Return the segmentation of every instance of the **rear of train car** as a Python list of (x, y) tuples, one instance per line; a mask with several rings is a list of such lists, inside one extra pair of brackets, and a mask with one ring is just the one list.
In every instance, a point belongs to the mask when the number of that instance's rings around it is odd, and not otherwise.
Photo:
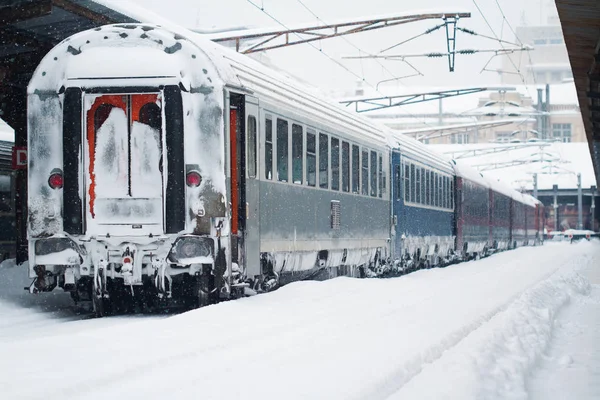
[(212, 297), (229, 296), (234, 289), (231, 257), (225, 168), (224, 117), (224, 87), (221, 68), (199, 47), (181, 36), (157, 27), (141, 25), (114, 25), (79, 33), (56, 46), (39, 65), (28, 87), (28, 193), (29, 274), (33, 281), (30, 292), (49, 291), (58, 286), (69, 292), (75, 300), (92, 300), (97, 313), (103, 315), (120, 301), (130, 305), (133, 299), (178, 299), (184, 302), (205, 303)]

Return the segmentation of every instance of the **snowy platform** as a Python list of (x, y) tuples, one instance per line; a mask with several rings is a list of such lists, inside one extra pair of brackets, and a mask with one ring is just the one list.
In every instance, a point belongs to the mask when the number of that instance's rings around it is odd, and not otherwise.
[(523, 248), (451, 267), (421, 271), (399, 278), (380, 280), (340, 278), (328, 281), (295, 283), (269, 294), (226, 303), (165, 318), (140, 316), (81, 320), (59, 296), (27, 300), (11, 290), (20, 272), (8, 264), (0, 268), (0, 385), (3, 399), (104, 399), (108, 398), (179, 399), (480, 399), (566, 398), (600, 399), (600, 389), (596, 376), (600, 362), (600, 284), (600, 241), (577, 243), (548, 243), (542, 247)]

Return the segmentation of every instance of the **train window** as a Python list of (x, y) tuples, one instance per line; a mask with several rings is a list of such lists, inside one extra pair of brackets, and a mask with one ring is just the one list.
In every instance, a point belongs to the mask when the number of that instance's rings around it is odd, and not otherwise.
[(320, 133), (319, 136), (319, 186), (322, 188), (327, 189), (329, 185), (328, 184), (329, 154), (329, 148), (328, 137), (326, 134)]
[(426, 193), (426, 177), (425, 170), (424, 168), (420, 168), (421, 176), (421, 204), (425, 205), (426, 203), (425, 199)]
[(430, 195), (429, 203), (430, 207), (435, 205), (435, 173), (432, 171), (430, 171), (429, 182), (429, 197)]
[(377, 196), (377, 154), (375, 151), (371, 151), (370, 156), (370, 165), (371, 181), (370, 183), (371, 187), (370, 194), (373, 198)]
[(273, 127), (271, 118), (267, 117), (265, 119), (265, 179), (272, 180), (273, 164), (273, 137), (272, 133)]
[(344, 141), (342, 144), (342, 189), (345, 193), (350, 191), (350, 148), (349, 143)]
[(432, 201), (432, 205), (436, 207), (439, 206), (438, 191), (438, 177), (437, 173), (433, 172), (433, 182)]
[(316, 186), (316, 134), (312, 130), (307, 130), (307, 142), (306, 149), (307, 147), (306, 164), (306, 175), (307, 185), (314, 187)]
[(296, 124), (292, 124), (292, 182), (295, 184), (302, 184), (303, 182), (303, 130), (302, 126)]
[(247, 164), (248, 174), (249, 178), (256, 178), (257, 166), (256, 160), (257, 128), (257, 124), (256, 119), (253, 115), (248, 117), (247, 130), (248, 139), (247, 148), (248, 146)]
[(442, 178), (442, 196), (443, 196), (442, 200), (442, 204), (443, 208), (447, 208), (447, 194), (448, 192), (447, 187), (447, 183), (446, 179), (447, 179), (444, 175)]
[(405, 202), (411, 201), (410, 200), (410, 180), (409, 165), (410, 164), (407, 163), (403, 164), (404, 168), (404, 198)]
[(417, 167), (415, 171), (415, 200), (414, 198), (415, 203), (420, 204), (421, 204), (421, 168)]
[(285, 182), (289, 182), (288, 159), (288, 138), (289, 134), (288, 129), (288, 121), (277, 118), (277, 167), (278, 181)]
[(401, 199), (402, 190), (402, 180), (401, 169), (401, 165), (396, 165), (395, 168), (395, 175), (394, 179), (396, 192), (396, 199), (399, 200)]
[(447, 177), (445, 177), (445, 182), (446, 198), (446, 202), (445, 206), (446, 208), (450, 208), (450, 191), (449, 178)]
[(443, 207), (442, 201), (443, 197), (443, 187), (442, 176), (440, 175), (438, 175), (438, 189), (437, 193), (438, 199), (438, 207)]
[(383, 170), (382, 157), (381, 153), (379, 153), (378, 158), (378, 162), (379, 182), (379, 188), (378, 197), (381, 198), (383, 197), (385, 181), (384, 179)]
[(352, 149), (352, 193), (356, 194), (360, 194), (360, 161), (359, 163), (360, 155), (359, 146), (353, 144)]
[(368, 161), (368, 151), (364, 150), (362, 152), (362, 189), (361, 191), (363, 195), (368, 195), (368, 189), (369, 181), (368, 170), (369, 166)]
[(450, 181), (450, 189), (451, 195), (450, 193), (451, 201), (450, 207), (453, 209), (455, 208), (454, 201), (455, 196), (454, 195), (454, 179), (451, 178)]
[(415, 166), (414, 164), (410, 164), (410, 184), (411, 182), (410, 191), (410, 202), (414, 202), (416, 198), (415, 193), (416, 182), (415, 177)]
[(425, 173), (424, 188), (425, 186), (424, 200), (424, 204), (426, 205), (430, 205), (430, 186), (429, 188), (430, 182), (430, 171), (426, 169)]
[(339, 190), (340, 178), (339, 164), (340, 154), (340, 150), (339, 139), (331, 137), (331, 190)]

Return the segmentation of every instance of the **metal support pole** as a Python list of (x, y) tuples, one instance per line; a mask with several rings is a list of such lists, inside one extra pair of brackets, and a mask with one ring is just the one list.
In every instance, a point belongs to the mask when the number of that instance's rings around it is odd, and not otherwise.
[(577, 229), (581, 230), (582, 228), (583, 230), (583, 221), (582, 216), (583, 218), (582, 201), (582, 195), (581, 178), (581, 174), (579, 173), (578, 172), (577, 177), (578, 209), (578, 218)]
[(539, 174), (535, 173), (533, 175), (533, 194), (534, 198), (538, 199), (538, 175)]
[(595, 204), (596, 186), (591, 186), (590, 190), (591, 194), (590, 217), (591, 215), (590, 222), (590, 229), (594, 231), (595, 231), (596, 227), (595, 226)]
[(558, 195), (558, 185), (553, 185), (553, 199), (554, 219), (554, 230), (559, 230), (558, 221), (558, 203), (557, 199)]
[(449, 67), (449, 71), (452, 72), (454, 71), (455, 61), (455, 56), (456, 26), (458, 18), (454, 17), (444, 17), (447, 40), (448, 59)]

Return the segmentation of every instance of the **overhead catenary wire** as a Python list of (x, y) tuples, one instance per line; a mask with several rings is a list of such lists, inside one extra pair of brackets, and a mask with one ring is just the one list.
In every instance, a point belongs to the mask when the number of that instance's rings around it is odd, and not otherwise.
[[(386, 96), (378, 90), (377, 86), (373, 85), (363, 77), (360, 76), (329, 55), (321, 49), (317, 48), (316, 46), (309, 42), (306, 43), (312, 47), (312, 48), (318, 51), (329, 59), (349, 73), (365, 83), (372, 88), (378, 93), (383, 96)], [(274, 21), (285, 29), (289, 31), (290, 29), (284, 23), (280, 21), (274, 16), (268, 12), (262, 7), (255, 3), (251, 0), (247, 0), (248, 4), (249, 3), (262, 12)], [(432, 126), (425, 121), (418, 121), (427, 127)], [(412, 117), (418, 119), (418, 117), (411, 113), (407, 113)], [(293, 33), (300, 38), (302, 37), (298, 33), (294, 32)]]
[[(504, 46), (501, 40), (496, 33), (478, 4), (477, 4), (476, 0), (471, 0), (477, 9), (495, 38), (498, 42), (499, 40), (500, 46), (504, 48)], [(510, 62), (518, 73), (522, 81), (529, 96), (532, 97), (528, 87), (525, 79), (521, 71), (516, 65), (510, 56), (507, 56)]]
[[(500, 12), (504, 20), (511, 31), (514, 35), (516, 40), (522, 47), (523, 43), (520, 39), (510, 23), (506, 17), (502, 8), (498, 0), (495, 0), (495, 1)], [(531, 67), (533, 64), (530, 51), (528, 49), (527, 54)], [(532, 70), (532, 76), (534, 85), (537, 87), (536, 77), (534, 72)]]
[[(314, 12), (301, 0), (297, 0), (304, 8), (318, 20), (324, 24), (329, 25), (322, 19)], [(406, 77), (398, 77), (387, 68), (382, 62), (376, 61), (382, 68), (384, 70), (393, 78), (387, 81), (398, 80), (405, 78)], [(341, 36), (342, 39), (361, 53), (370, 54), (357, 46), (352, 42), (345, 37)], [(410, 63), (406, 62), (416, 73), (416, 75), (409, 75), (412, 76), (422, 76), (423, 74)], [(378, 86), (380, 82), (375, 87), (377, 91)], [(362, 61), (361, 62), (361, 69), (363, 68)], [(363, 70), (363, 79), (364, 77), (364, 68)]]

